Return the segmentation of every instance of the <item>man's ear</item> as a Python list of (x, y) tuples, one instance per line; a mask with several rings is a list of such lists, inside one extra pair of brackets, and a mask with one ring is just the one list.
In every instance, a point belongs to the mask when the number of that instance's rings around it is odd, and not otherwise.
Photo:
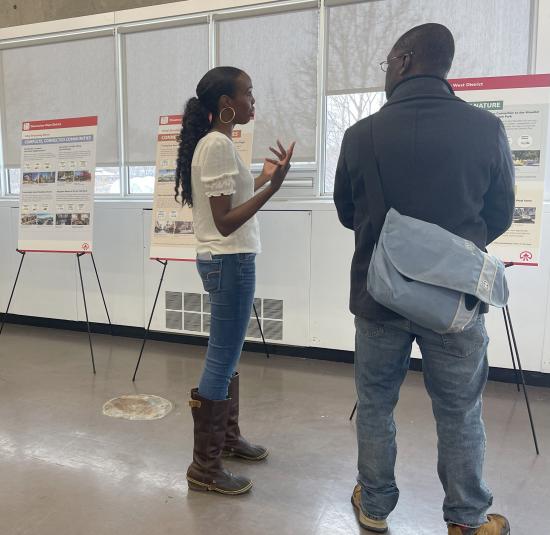
[(399, 71), (399, 73), (401, 77), (408, 73), (410, 70), (412, 66), (412, 60), (411, 56), (409, 54), (405, 55), (401, 58), (401, 65)]

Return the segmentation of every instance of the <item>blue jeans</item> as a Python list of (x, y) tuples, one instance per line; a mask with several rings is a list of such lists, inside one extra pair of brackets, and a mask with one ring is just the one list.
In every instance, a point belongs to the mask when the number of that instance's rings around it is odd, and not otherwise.
[(475, 528), (486, 522), (486, 513), (492, 502), (492, 495), (482, 479), (483, 465), (486, 441), (482, 412), (482, 393), (486, 384), (488, 372), (487, 349), (488, 339), (482, 315), (473, 327), (461, 333), (441, 335), (416, 325), (407, 320), (395, 320), (378, 323), (356, 317), (356, 339), (355, 374), (358, 397), (357, 427), (358, 447), (358, 481), (362, 488), (362, 507), (364, 514), (375, 519), (385, 519), (396, 506), (399, 495), (394, 473), (397, 449), (395, 440), (396, 430), (393, 413), (399, 397), (399, 391), (408, 370), (413, 340), (417, 341), (422, 353), (424, 382), (432, 401), (438, 436), (438, 473), (445, 492), (443, 508), (445, 521)]
[(197, 259), (197, 268), (203, 282), (204, 289), (209, 293), (211, 312), (210, 334), (204, 370), (198, 388), (200, 395), (211, 400), (226, 400), (229, 383), (238, 363), (251, 316), (255, 290), (255, 253), (240, 253), (237, 254), (214, 255), (208, 260)]

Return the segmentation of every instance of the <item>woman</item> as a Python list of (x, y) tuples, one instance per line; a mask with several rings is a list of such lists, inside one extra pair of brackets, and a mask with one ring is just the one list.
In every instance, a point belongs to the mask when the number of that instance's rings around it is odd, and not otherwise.
[(252, 482), (246, 478), (237, 476), (224, 469), (221, 462), (222, 455), (232, 455), (253, 461), (263, 460), (269, 454), (263, 446), (252, 445), (241, 436), (238, 423), (239, 409), (239, 378), (235, 371), (243, 345), (251, 314), (255, 288), (255, 257), (260, 251), (259, 230), (256, 213), (280, 188), (290, 167), (294, 143), (286, 151), (278, 141), (278, 150), (271, 148), (277, 159), (266, 159), (262, 173), (255, 180), (238, 155), (232, 141), (232, 132), (235, 125), (248, 123), (254, 115), (254, 100), (250, 77), (241, 70), (231, 67), (219, 67), (209, 71), (198, 84), (195, 96), (186, 103), (182, 124), (176, 174), (176, 198), (181, 194), (182, 202), (192, 207), (197, 246), (197, 267), (205, 289), (209, 293), (211, 306), (210, 336), (204, 369), (198, 388), (192, 390), (190, 403), (194, 422), (194, 440), (193, 461), (186, 472), (189, 488), (195, 490), (210, 490), (226, 494), (242, 494), (250, 490)]

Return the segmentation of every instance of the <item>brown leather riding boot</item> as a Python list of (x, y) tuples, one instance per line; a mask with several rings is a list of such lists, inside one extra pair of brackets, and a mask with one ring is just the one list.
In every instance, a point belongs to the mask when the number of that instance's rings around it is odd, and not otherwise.
[(263, 446), (251, 444), (241, 435), (239, 425), (239, 375), (237, 371), (233, 376), (229, 385), (228, 394), (228, 398), (230, 398), (230, 405), (226, 431), (225, 440), (225, 445), (223, 451), (223, 456), (233, 456), (252, 461), (259, 461), (265, 459), (268, 455), (268, 450)]
[(192, 389), (190, 405), (194, 422), (194, 437), (193, 460), (187, 471), (187, 481), (190, 489), (200, 491), (213, 491), (224, 494), (233, 495), (243, 494), (249, 491), (252, 486), (252, 482), (246, 478), (234, 475), (222, 467), (221, 456), (225, 440), (225, 436), (230, 400), (213, 401), (202, 397), (198, 394), (198, 389)]

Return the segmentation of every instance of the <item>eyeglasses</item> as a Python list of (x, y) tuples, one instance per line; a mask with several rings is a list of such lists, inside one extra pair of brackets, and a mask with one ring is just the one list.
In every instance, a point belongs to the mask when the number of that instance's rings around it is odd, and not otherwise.
[(390, 62), (396, 59), (399, 59), (406, 56), (413, 56), (415, 51), (411, 51), (406, 53), (396, 56), (393, 57), (388, 60), (383, 61), (379, 63), (380, 67), (383, 72), (387, 72), (389, 65)]

